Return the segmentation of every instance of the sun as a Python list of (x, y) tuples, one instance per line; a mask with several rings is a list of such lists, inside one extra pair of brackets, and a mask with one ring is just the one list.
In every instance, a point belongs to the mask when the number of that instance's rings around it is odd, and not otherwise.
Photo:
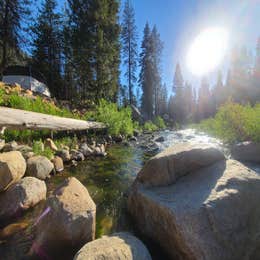
[(201, 76), (205, 74), (214, 70), (222, 61), (226, 53), (228, 45), (228, 32), (223, 28), (213, 27), (207, 29), (203, 31), (196, 37), (189, 50), (187, 56), (187, 65), (189, 69), (194, 75)]

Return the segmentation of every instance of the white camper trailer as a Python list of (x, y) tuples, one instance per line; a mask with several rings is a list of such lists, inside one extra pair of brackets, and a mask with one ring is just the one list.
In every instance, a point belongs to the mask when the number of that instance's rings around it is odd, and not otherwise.
[(16, 66), (11, 66), (4, 70), (3, 75), (2, 81), (6, 83), (11, 84), (17, 83), (23, 87), (24, 89), (28, 89), (34, 92), (36, 92), (44, 95), (50, 97), (50, 92), (46, 84), (46, 81), (41, 73), (38, 72), (29, 66), (30, 67)]

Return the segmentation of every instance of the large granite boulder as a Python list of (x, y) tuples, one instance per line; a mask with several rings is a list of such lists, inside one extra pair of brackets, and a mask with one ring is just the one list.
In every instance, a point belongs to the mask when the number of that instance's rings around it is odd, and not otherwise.
[(186, 144), (180, 143), (163, 151), (151, 159), (147, 163), (139, 173), (137, 177), (137, 181), (141, 183), (147, 187), (158, 186), (163, 186), (172, 184), (177, 181), (181, 177), (191, 173), (203, 167), (210, 165), (215, 162), (226, 159), (225, 158), (222, 152), (216, 148), (212, 146), (204, 144)]
[[(142, 233), (159, 244), (172, 259), (208, 259), (213, 260), (260, 259), (260, 241), (259, 237), (260, 231), (260, 209), (259, 205), (260, 193), (260, 173), (248, 168), (237, 161), (232, 160), (215, 162), (211, 159), (212, 164), (201, 164), (207, 166), (191, 171), (189, 156), (186, 161), (189, 175), (184, 166), (180, 172), (186, 172), (177, 180), (173, 181), (171, 185), (164, 186), (158, 177), (159, 187), (150, 187), (138, 181), (134, 183), (128, 199), (128, 208), (137, 226)], [(165, 166), (157, 163), (161, 168), (151, 168), (159, 175), (164, 175), (165, 167), (169, 166), (168, 173), (177, 169), (163, 157)], [(207, 160), (200, 155), (196, 160), (198, 162)], [(183, 161), (185, 157), (183, 153), (179, 158)], [(150, 172), (152, 179), (155, 172)], [(179, 165), (176, 158), (175, 164)], [(152, 185), (155, 186), (155, 180)], [(163, 183), (169, 184), (169, 181)], [(212, 154), (208, 157), (212, 158)]]
[(22, 212), (36, 205), (41, 201), (46, 199), (47, 188), (45, 182), (33, 177), (25, 177), (18, 182), (9, 187), (8, 190), (0, 194), (0, 219), (6, 219), (20, 216)]
[(21, 153), (17, 151), (13, 151), (9, 152), (0, 154), (0, 192), (5, 190), (12, 184), (18, 181), (24, 176), (26, 169), (26, 162)]
[(95, 236), (96, 212), (96, 206), (89, 194), (88, 191), (76, 178), (72, 177), (67, 179), (54, 191), (53, 195), (48, 198), (46, 202), (46, 207), (40, 215), (36, 227), (36, 240), (31, 250), (36, 254), (41, 254), (42, 250), (54, 255), (58, 252), (66, 250), (78, 250), (86, 243), (93, 240)]
[(83, 247), (79, 251), (74, 258), (74, 260), (95, 260), (99, 259), (106, 260), (118, 259), (125, 260), (151, 260), (151, 257), (148, 251), (142, 242), (138, 239), (132, 235), (128, 233), (117, 233), (110, 236), (105, 236), (92, 242), (88, 243)]
[(46, 180), (45, 179), (50, 177), (50, 173), (53, 171), (54, 167), (53, 163), (47, 158), (43, 156), (36, 156), (29, 158), (27, 161), (27, 166), (26, 175), (28, 176), (32, 176), (42, 180)]
[(233, 146), (231, 150), (231, 157), (239, 161), (249, 162), (260, 163), (260, 143), (246, 142), (242, 142), (244, 143), (240, 143)]

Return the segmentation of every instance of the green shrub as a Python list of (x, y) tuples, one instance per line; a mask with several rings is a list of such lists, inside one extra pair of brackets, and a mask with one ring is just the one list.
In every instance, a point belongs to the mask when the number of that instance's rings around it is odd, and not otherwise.
[(93, 116), (96, 121), (102, 122), (107, 125), (108, 129), (108, 133), (112, 135), (117, 135), (121, 134), (128, 135), (132, 135), (133, 133), (134, 127), (132, 119), (132, 112), (130, 107), (122, 108), (119, 109), (116, 103), (111, 103), (103, 99), (102, 99), (96, 109), (97, 110), (95, 115)]
[(205, 120), (194, 126), (198, 129), (223, 140), (225, 142), (229, 143), (233, 143), (242, 141), (251, 140), (255, 142), (260, 142), (260, 104), (257, 104), (253, 107), (249, 105), (243, 106), (239, 104), (231, 102), (228, 102), (219, 109), (215, 117)]
[(144, 130), (149, 131), (154, 131), (158, 130), (158, 128), (152, 121), (149, 121), (145, 122), (145, 123), (143, 127)]
[(158, 116), (154, 119), (154, 124), (160, 129), (165, 129), (166, 127), (166, 125), (162, 117)]

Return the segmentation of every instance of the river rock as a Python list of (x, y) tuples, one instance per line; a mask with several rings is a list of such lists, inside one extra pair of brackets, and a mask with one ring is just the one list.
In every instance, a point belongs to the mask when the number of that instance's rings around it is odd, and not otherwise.
[(260, 224), (259, 220), (260, 216), (259, 200), (260, 196), (260, 172), (255, 172), (237, 161), (227, 161), (223, 160), (208, 166), (200, 169), (182, 177), (176, 182), (168, 186), (151, 188), (136, 182), (131, 191), (128, 202), (128, 208), (141, 232), (158, 243), (170, 256), (173, 259), (209, 259), (214, 260), (259, 259), (260, 255), (259, 242)]
[(53, 163), (55, 171), (58, 173), (63, 171), (64, 169), (63, 161), (61, 157), (57, 156), (56, 156), (50, 161)]
[(252, 162), (256, 163), (260, 163), (260, 143), (246, 142), (242, 142), (244, 143), (240, 143), (233, 146), (231, 150), (231, 157), (239, 161)]
[(9, 152), (0, 154), (0, 192), (7, 189), (10, 185), (18, 181), (24, 176), (26, 169), (26, 162), (21, 153), (17, 151), (13, 151)]
[(164, 142), (165, 140), (166, 139), (162, 136), (161, 136), (157, 138), (156, 137), (155, 142)]
[(107, 260), (117, 259), (134, 260), (150, 260), (152, 259), (148, 251), (143, 243), (138, 239), (132, 235), (128, 233), (117, 233), (110, 236), (105, 236), (92, 242), (88, 243), (83, 247), (79, 251), (74, 258), (74, 260), (94, 260), (98, 259)]
[(54, 142), (51, 138), (47, 138), (45, 141), (44, 145), (46, 146), (44, 147), (47, 147), (51, 149), (51, 150), (55, 152), (59, 150), (58, 149)]
[(84, 143), (80, 145), (80, 149), (79, 151), (83, 153), (83, 155), (87, 157), (92, 155), (93, 154), (93, 150), (86, 144), (88, 143)]
[(215, 162), (225, 159), (223, 153), (216, 148), (212, 146), (204, 144), (187, 144), (181, 143), (173, 146), (165, 150), (154, 157), (147, 162), (147, 163), (139, 173), (137, 177), (137, 181), (144, 184), (146, 186), (162, 186), (172, 184), (179, 178), (190, 173), (195, 171), (203, 167), (210, 165)]
[(2, 149), (2, 152), (5, 152), (16, 151), (16, 149), (18, 145), (15, 141), (11, 141), (13, 142), (6, 143)]
[(57, 151), (56, 155), (62, 158), (63, 162), (69, 162), (71, 160), (71, 156), (69, 150), (65, 149), (60, 149), (62, 150)]
[(77, 161), (84, 161), (85, 159), (84, 154), (81, 152), (77, 150), (73, 149), (71, 151), (71, 159)]
[(135, 136), (131, 136), (129, 139), (130, 141), (137, 142), (137, 137)]
[(28, 176), (32, 176), (42, 180), (46, 180), (45, 179), (50, 177), (50, 173), (53, 171), (54, 167), (53, 163), (47, 158), (43, 156), (36, 156), (29, 158), (27, 161), (27, 166), (26, 175)]
[(96, 214), (96, 206), (89, 194), (88, 191), (76, 178), (72, 177), (67, 179), (54, 191), (53, 195), (47, 199), (46, 206), (39, 218), (36, 227), (36, 240), (32, 249), (36, 254), (40, 254), (42, 250), (51, 254), (54, 252), (58, 252), (66, 250), (78, 250), (86, 243), (93, 240), (95, 236)]
[(45, 182), (33, 177), (25, 177), (18, 182), (9, 187), (4, 193), (0, 194), (0, 219), (7, 219), (20, 216), (22, 212), (28, 209), (33, 207), (41, 201), (46, 199), (46, 194), (47, 190)]

